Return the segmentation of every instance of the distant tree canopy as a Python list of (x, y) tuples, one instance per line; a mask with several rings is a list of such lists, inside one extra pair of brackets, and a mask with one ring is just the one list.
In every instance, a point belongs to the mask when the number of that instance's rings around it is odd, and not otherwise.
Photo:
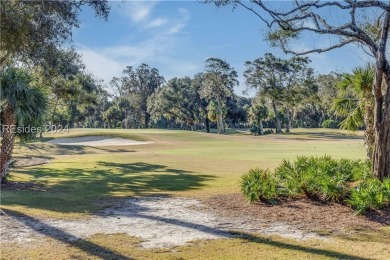
[(192, 129), (196, 129), (196, 125), (203, 123), (205, 116), (205, 108), (202, 104), (202, 100), (199, 94), (199, 85), (195, 84), (191, 78), (187, 77), (183, 78), (174, 78), (168, 81), (166, 85), (158, 90), (148, 99), (148, 109), (153, 116), (153, 120), (156, 122), (162, 117), (180, 124), (190, 125)]
[(52, 1), (22, 1), (11, 0), (7, 1), (0, 1), (0, 22), (1, 38), (0, 42), (1, 46), (0, 63), (1, 68), (7, 63), (12, 63), (16, 60), (35, 64), (39, 63), (48, 66), (54, 67), (52, 57), (56, 56), (62, 44), (68, 41), (71, 37), (72, 33), (72, 29), (79, 26), (78, 15), (82, 6), (89, 6), (94, 9), (96, 15), (106, 20), (110, 9), (107, 0), (86, 0), (78, 1), (74, 0)]
[(254, 100), (254, 101), (249, 111), (249, 117), (252, 124), (253, 129), (252, 134), (253, 132), (257, 134), (262, 135), (264, 134), (263, 121), (269, 117), (269, 111), (267, 106), (263, 104), (260, 100)]
[(270, 53), (266, 53), (264, 58), (259, 58), (252, 61), (247, 61), (245, 64), (247, 68), (244, 74), (248, 86), (257, 90), (259, 95), (263, 96), (271, 102), (275, 117), (276, 123), (276, 132), (281, 134), (282, 130), (281, 118), (279, 114), (278, 105), (284, 108), (287, 122), (286, 125), (286, 132), (289, 132), (291, 127), (291, 115), (292, 109), (298, 105), (307, 95), (308, 89), (312, 87), (314, 83), (313, 70), (307, 66), (310, 61), (306, 58), (295, 57), (288, 60), (284, 60), (276, 57)]
[(148, 111), (148, 104), (147, 100), (165, 83), (165, 79), (161, 76), (156, 68), (151, 68), (146, 64), (142, 64), (137, 68), (135, 69), (129, 65), (123, 72), (123, 76), (120, 78), (113, 78), (110, 84), (116, 94), (113, 100), (113, 104), (118, 106), (121, 109), (125, 111), (124, 117), (121, 122), (116, 122), (113, 126), (114, 128), (117, 124), (121, 124), (127, 127), (134, 127), (136, 128), (141, 127), (146, 128), (150, 126), (150, 119), (151, 115)]
[(131, 67), (127, 67), (124, 71), (125, 76), (121, 78), (123, 83), (123, 88), (128, 97), (132, 99), (132, 104), (136, 103), (136, 106), (139, 107), (143, 115), (143, 121), (142, 123), (145, 128), (149, 127), (150, 115), (147, 110), (147, 99), (159, 88), (160, 88), (165, 81), (163, 77), (159, 75), (159, 71), (155, 68), (150, 68), (147, 64), (142, 64), (135, 70)]
[(224, 132), (224, 119), (226, 112), (227, 99), (233, 95), (233, 90), (234, 86), (238, 85), (237, 76), (238, 78), (237, 72), (225, 61), (221, 59), (217, 58), (207, 58), (205, 66), (206, 69), (204, 75), (203, 84), (200, 90), (200, 94), (202, 98), (205, 98), (209, 103), (214, 105), (215, 116), (216, 114), (215, 120), (217, 123), (218, 133)]

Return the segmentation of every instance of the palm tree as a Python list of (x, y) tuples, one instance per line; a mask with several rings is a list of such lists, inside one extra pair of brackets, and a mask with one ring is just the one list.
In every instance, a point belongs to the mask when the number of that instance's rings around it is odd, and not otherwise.
[(223, 121), (221, 121), (226, 115), (228, 111), (227, 110), (227, 105), (223, 103), (218, 104), (216, 101), (212, 100), (211, 99), (207, 107), (207, 117), (210, 121), (215, 122), (216, 122), (217, 126), (218, 133), (220, 133), (224, 131), (224, 126)]
[(269, 110), (268, 110), (267, 106), (257, 103), (256, 103), (252, 105), (249, 111), (249, 114), (251, 121), (259, 127), (258, 129), (258, 133), (259, 135), (263, 135), (264, 134), (263, 125), (263, 120), (267, 118), (269, 114)]
[(47, 99), (45, 93), (39, 89), (32, 86), (32, 78), (24, 69), (12, 68), (5, 68), (1, 73), (1, 117), (1, 136), (0, 169), (0, 174), (1, 182), (4, 182), (10, 168), (10, 163), (14, 145), (15, 138), (17, 137), (22, 141), (32, 137), (32, 133), (22, 132), (16, 131), (15, 127), (24, 127), (28, 126), (38, 127), (42, 126), (43, 117), (46, 111), (47, 105)]
[(203, 84), (200, 90), (200, 96), (210, 102), (212, 101), (216, 103), (217, 111), (217, 118), (216, 118), (218, 129), (218, 133), (224, 133), (224, 117), (227, 98), (233, 95), (233, 87), (238, 84), (237, 78), (238, 76), (236, 71), (225, 61), (221, 59), (217, 58), (208, 58), (206, 61), (206, 72), (204, 73), (204, 77)]
[(374, 98), (372, 92), (375, 76), (375, 71), (372, 65), (368, 65), (362, 68), (355, 68), (352, 74), (345, 74), (342, 81), (338, 85), (339, 92), (338, 95), (339, 97), (334, 100), (332, 109), (337, 116), (345, 116), (346, 118), (340, 123), (340, 127), (343, 129), (355, 131), (365, 126), (365, 131), (367, 156), (371, 159), (373, 152), (375, 140), (374, 131)]

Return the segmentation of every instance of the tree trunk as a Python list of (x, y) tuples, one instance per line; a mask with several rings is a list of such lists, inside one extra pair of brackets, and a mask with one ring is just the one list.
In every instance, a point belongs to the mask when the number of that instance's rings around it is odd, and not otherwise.
[(218, 134), (222, 134), (222, 127), (221, 120), (221, 116), (220, 111), (217, 116), (217, 130)]
[(51, 117), (51, 121), (50, 124), (54, 125), (54, 119), (56, 112), (59, 100), (59, 98), (57, 97), (53, 110)]
[(219, 119), (221, 130), (221, 134), (224, 133), (225, 133), (225, 128), (223, 120), (223, 114), (221, 110), (220, 114)]
[(260, 135), (264, 135), (264, 132), (262, 120), (260, 120), (259, 123), (259, 133)]
[(224, 133), (223, 117), (223, 113), (221, 104), (219, 100), (217, 102), (218, 115), (216, 116), (218, 116), (217, 120), (218, 124), (217, 122), (218, 128), (218, 133), (220, 134)]
[(275, 101), (273, 100), (272, 99), (272, 104), (275, 116), (276, 122), (276, 133), (282, 133), (281, 124), (281, 120), (280, 120), (276, 105)]
[(150, 117), (149, 112), (148, 114), (145, 110), (144, 113), (144, 120), (145, 126), (143, 127), (148, 128), (149, 121)]
[(206, 132), (209, 133), (210, 133), (210, 128), (209, 119), (207, 115), (206, 116), (205, 120)]
[(366, 91), (365, 94), (365, 103), (364, 107), (365, 111), (364, 116), (364, 121), (366, 129), (365, 130), (365, 142), (367, 157), (370, 161), (373, 157), (373, 155), (375, 144), (375, 139), (374, 118), (375, 118), (374, 111), (374, 106), (372, 98), (372, 94), (370, 91)]
[(376, 143), (373, 158), (373, 174), (382, 180), (385, 178), (390, 176), (390, 106), (387, 107), (381, 122), (380, 121), (379, 126), (375, 131), (375, 137)]
[(375, 147), (373, 157), (373, 174), (381, 180), (385, 178), (390, 176), (390, 68), (387, 68), (386, 73), (382, 70), (378, 69), (376, 75), (375, 92), (374, 90), (375, 98), (375, 123), (374, 121), (375, 129)]
[(288, 108), (286, 108), (286, 117), (287, 121), (286, 128), (286, 132), (289, 133), (290, 131), (290, 126), (291, 128), (290, 123), (290, 112)]
[(5, 178), (9, 171), (12, 153), (14, 144), (15, 136), (15, 132), (10, 129), (10, 126), (16, 125), (16, 119), (13, 110), (8, 106), (6, 106), (3, 111), (2, 122), (2, 136), (0, 158), (0, 171), (1, 183), (5, 182)]

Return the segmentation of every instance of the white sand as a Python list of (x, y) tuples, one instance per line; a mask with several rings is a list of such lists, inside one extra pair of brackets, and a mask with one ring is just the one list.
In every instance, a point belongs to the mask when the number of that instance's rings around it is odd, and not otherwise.
[(191, 241), (205, 239), (230, 238), (234, 236), (228, 231), (233, 230), (259, 233), (269, 235), (279, 235), (296, 239), (319, 238), (315, 233), (304, 233), (290, 226), (280, 223), (273, 223), (269, 225), (261, 225), (252, 223), (248, 218), (231, 219), (218, 217), (204, 207), (200, 201), (189, 198), (155, 197), (141, 197), (129, 199), (122, 203), (104, 210), (92, 216), (87, 220), (55, 219), (34, 219), (26, 217), (8, 215), (5, 209), (5, 215), (1, 216), (1, 240), (5, 242), (17, 242), (21, 243), (42, 241), (42, 237), (54, 237), (60, 240), (71, 241), (88, 237), (98, 233), (108, 234), (123, 233), (143, 239), (141, 246), (147, 248), (166, 248), (184, 244)]
[(139, 145), (150, 144), (154, 142), (143, 141), (139, 141), (128, 139), (116, 137), (108, 136), (87, 136), (85, 137), (78, 137), (60, 138), (51, 140), (47, 142), (47, 143), (59, 145), (80, 146), (93, 146), (97, 147), (104, 146), (118, 146)]

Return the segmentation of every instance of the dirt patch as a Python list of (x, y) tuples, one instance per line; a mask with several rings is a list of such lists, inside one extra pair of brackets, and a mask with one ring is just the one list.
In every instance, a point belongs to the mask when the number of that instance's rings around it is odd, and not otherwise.
[(14, 161), (12, 165), (13, 167), (18, 168), (24, 167), (35, 166), (49, 163), (51, 159), (50, 157), (43, 157), (29, 156), (25, 156), (23, 157), (13, 157)]
[(155, 197), (130, 198), (119, 205), (104, 210), (86, 220), (69, 220), (37, 219), (9, 210), (4, 210), (5, 215), (1, 216), (1, 240), (7, 242), (29, 242), (38, 241), (45, 236), (53, 237), (62, 240), (75, 240), (91, 236), (99, 233), (108, 234), (123, 233), (141, 238), (143, 241), (141, 245), (146, 248), (167, 247), (182, 245), (190, 241), (207, 239), (228, 238), (234, 236), (230, 231), (249, 232), (257, 232), (263, 234), (275, 234), (298, 239), (316, 237), (321, 237), (313, 233), (302, 232), (287, 225), (276, 221), (271, 226), (247, 221), (247, 219), (221, 217), (206, 208), (200, 201), (189, 198)]
[(247, 203), (241, 194), (232, 194), (228, 195), (220, 195), (212, 197), (206, 200), (205, 204), (216, 214), (220, 216), (236, 219), (245, 219), (254, 225), (259, 222), (259, 225), (268, 224), (272, 225), (272, 223), (279, 222), (299, 230), (306, 231), (311, 231), (328, 234), (334, 233), (347, 232), (354, 230), (359, 230), (376, 229), (390, 224), (390, 208), (380, 211), (372, 211), (366, 216), (358, 216), (354, 214), (351, 208), (339, 204), (329, 203), (325, 204), (304, 199), (296, 200), (287, 200), (282, 202), (278, 205), (271, 205), (259, 202), (252, 204)]
[(142, 239), (141, 246), (147, 248), (166, 248), (181, 245), (191, 241), (209, 239), (228, 238), (241, 235), (245, 233), (255, 233), (265, 235), (278, 235), (299, 240), (312, 238), (321, 239), (327, 239), (327, 235), (347, 235), (358, 232), (365, 232), (369, 229), (375, 229), (389, 224), (389, 216), (390, 210), (372, 213), (368, 216), (356, 216), (350, 208), (336, 204), (321, 204), (305, 200), (294, 200), (284, 201), (281, 205), (272, 206), (261, 203), (249, 204), (244, 200), (240, 194), (214, 196), (202, 202), (196, 199), (177, 197), (139, 197), (125, 200), (115, 206), (107, 208), (86, 219), (39, 219), (6, 209), (0, 217), (1, 231), (1, 240), (5, 242), (13, 242), (24, 243), (33, 242), (40, 243), (44, 237), (52, 237), (62, 241), (73, 241), (99, 234), (113, 234), (122, 233)]
[(118, 146), (141, 145), (150, 144), (154, 142), (144, 141), (139, 141), (128, 139), (116, 137), (108, 136), (88, 136), (84, 137), (62, 138), (54, 139), (46, 142), (48, 143), (58, 145), (81, 146), (91, 146), (95, 147), (106, 146)]

